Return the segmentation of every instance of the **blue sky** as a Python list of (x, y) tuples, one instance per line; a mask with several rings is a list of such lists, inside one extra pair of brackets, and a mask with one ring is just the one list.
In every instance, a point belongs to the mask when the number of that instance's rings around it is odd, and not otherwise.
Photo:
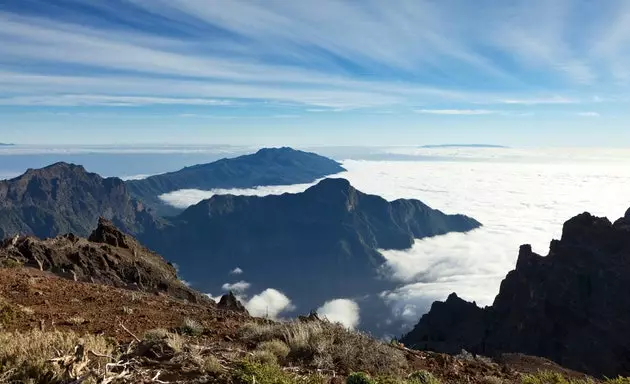
[(523, 1), (483, 0), (316, 1), (158, 0), (3, 0), (0, 4), (0, 141), (30, 144), (202, 143), (280, 145), (405, 145), (453, 142), (483, 142), (519, 146), (629, 146), (630, 0), (531, 0)]

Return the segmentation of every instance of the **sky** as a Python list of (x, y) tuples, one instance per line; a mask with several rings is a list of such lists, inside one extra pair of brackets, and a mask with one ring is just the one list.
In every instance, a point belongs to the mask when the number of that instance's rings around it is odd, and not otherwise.
[(26, 144), (208, 144), (273, 145), (408, 145), (456, 142), (501, 144), (513, 146), (630, 146), (630, 92), (630, 2), (623, 0), (481, 0), (319, 1), (159, 0), (4, 0), (0, 2), (0, 141)]

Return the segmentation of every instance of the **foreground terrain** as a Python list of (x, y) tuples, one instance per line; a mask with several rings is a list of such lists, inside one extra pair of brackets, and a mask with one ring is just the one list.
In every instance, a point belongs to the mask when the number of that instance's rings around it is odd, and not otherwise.
[(173, 266), (120, 231), (109, 221), (101, 219), (97, 228), (88, 238), (66, 235), (44, 240), (31, 237), (16, 237), (4, 240), (0, 249), (0, 382), (53, 383), (140, 383), (144, 382), (219, 383), (341, 383), (347, 380), (351, 383), (537, 383), (539, 372), (546, 372), (544, 378), (557, 381), (565, 378), (582, 379), (584, 375), (564, 369), (548, 360), (512, 354), (498, 356), (493, 360), (464, 353), (455, 356), (411, 350), (396, 342), (386, 343), (320, 319), (315, 313), (292, 321), (279, 322), (251, 317), (230, 293), (217, 303), (190, 289), (179, 281)]
[(548, 360), (518, 355), (505, 355), (493, 360), (465, 354), (454, 356), (410, 350), (396, 343), (384, 343), (314, 317), (283, 323), (252, 318), (245, 314), (206, 304), (194, 304), (159, 293), (148, 293), (66, 279), (32, 268), (0, 268), (0, 382), (65, 383), (93, 382), (108, 383), (171, 382), (200, 383), (212, 382), (267, 383), (342, 383), (348, 375), (357, 371), (366, 372), (380, 383), (403, 383), (413, 372), (422, 372), (416, 382), (438, 383), (423, 380), (429, 378), (446, 383), (519, 383), (538, 371), (555, 372), (561, 377), (582, 378), (581, 374), (563, 369)]

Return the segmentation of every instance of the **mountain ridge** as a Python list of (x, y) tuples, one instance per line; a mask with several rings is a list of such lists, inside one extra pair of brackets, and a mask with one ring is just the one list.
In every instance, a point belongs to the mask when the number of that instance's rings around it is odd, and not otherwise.
[(183, 275), (199, 289), (215, 293), (229, 279), (228, 272), (237, 267), (245, 271), (242, 276), (251, 286), (251, 290), (262, 290), (270, 287), (278, 289), (288, 295), (304, 311), (312, 309), (335, 297), (352, 297), (392, 287), (393, 283), (381, 277), (379, 269), (387, 262), (378, 249), (407, 249), (413, 245), (414, 239), (442, 234), (452, 231), (468, 231), (482, 225), (475, 220), (463, 215), (448, 215), (432, 209), (418, 200), (400, 199), (390, 202), (378, 196), (366, 194), (357, 190), (345, 179), (328, 178), (300, 193), (263, 196), (216, 195), (188, 208), (178, 216), (169, 219), (170, 223), (152, 234), (148, 234), (141, 239), (160, 253), (171, 257), (180, 267)]
[(177, 214), (178, 210), (167, 206), (158, 196), (181, 189), (195, 189), (208, 190), (216, 188), (247, 188), (271, 185), (284, 185), (309, 183), (325, 176), (346, 171), (338, 162), (314, 153), (301, 151), (286, 147), (280, 148), (263, 148), (252, 154), (244, 155), (233, 158), (225, 158), (210, 163), (193, 165), (173, 172), (152, 176), (139, 180), (130, 180), (126, 182), (132, 196), (154, 207), (160, 213)]

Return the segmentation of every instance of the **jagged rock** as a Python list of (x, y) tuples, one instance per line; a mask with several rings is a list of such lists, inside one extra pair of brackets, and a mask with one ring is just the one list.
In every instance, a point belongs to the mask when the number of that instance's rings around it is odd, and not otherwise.
[(244, 305), (236, 298), (236, 297), (231, 290), (229, 293), (222, 296), (217, 306), (218, 308), (248, 314), (248, 312)]
[(322, 321), (316, 311), (311, 311), (308, 316), (304, 316), (302, 315), (298, 316), (298, 320), (302, 322), (315, 322)]
[(545, 357), (569, 368), (595, 375), (612, 377), (630, 375), (630, 296), (626, 294), (630, 283), (630, 236), (627, 230), (627, 218), (620, 219), (613, 225), (608, 219), (595, 217), (586, 212), (566, 221), (561, 239), (551, 242), (549, 254), (545, 257), (535, 254), (528, 245), (521, 247), (515, 270), (508, 273), (492, 306), (482, 309), (451, 297), (444, 302), (436, 302), (413, 330), (402, 339), (405, 344), (417, 348), (453, 353), (463, 348), (474, 353), (492, 355), (508, 352), (516, 352)]
[(0, 242), (0, 259), (10, 259), (28, 266), (51, 272), (65, 278), (76, 280), (156, 293), (164, 293), (177, 298), (193, 302), (210, 303), (209, 299), (184, 285), (178, 278), (175, 268), (159, 255), (143, 247), (132, 237), (123, 233), (108, 220), (100, 218), (97, 229), (86, 240), (71, 233), (43, 240), (28, 236), (10, 238)]

